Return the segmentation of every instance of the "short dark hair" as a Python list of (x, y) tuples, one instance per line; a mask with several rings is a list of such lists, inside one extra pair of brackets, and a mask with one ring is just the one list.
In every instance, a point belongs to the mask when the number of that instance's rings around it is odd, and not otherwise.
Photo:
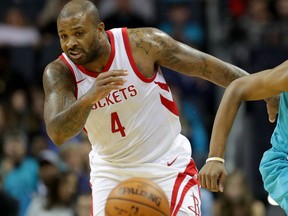
[(100, 16), (98, 10), (96, 6), (93, 2), (86, 0), (72, 0), (65, 5), (61, 11), (58, 16), (58, 20), (60, 19), (64, 19), (75, 15), (81, 13), (85, 13), (88, 15), (96, 19), (95, 20), (96, 24), (100, 23), (101, 21)]

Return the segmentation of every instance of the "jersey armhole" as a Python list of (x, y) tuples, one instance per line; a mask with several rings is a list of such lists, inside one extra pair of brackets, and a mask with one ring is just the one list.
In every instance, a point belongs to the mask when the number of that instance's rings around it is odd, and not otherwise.
[(155, 80), (156, 77), (160, 67), (158, 65), (152, 77), (148, 78), (143, 75), (138, 68), (132, 54), (131, 45), (130, 47), (129, 39), (128, 35), (127, 28), (122, 28), (122, 33), (124, 44), (129, 61), (134, 71), (138, 78), (144, 82), (149, 83)]

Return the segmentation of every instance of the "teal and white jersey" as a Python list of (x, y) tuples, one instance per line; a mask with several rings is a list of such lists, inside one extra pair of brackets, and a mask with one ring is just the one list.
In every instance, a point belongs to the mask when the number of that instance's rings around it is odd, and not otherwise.
[(283, 152), (288, 153), (288, 92), (285, 92), (281, 94), (280, 99), (280, 103), (279, 107), (277, 124), (272, 135), (271, 140), (272, 145), (278, 150)]

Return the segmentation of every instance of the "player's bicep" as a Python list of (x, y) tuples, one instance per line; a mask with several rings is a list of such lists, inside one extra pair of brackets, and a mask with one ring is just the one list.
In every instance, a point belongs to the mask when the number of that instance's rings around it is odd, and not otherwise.
[(73, 79), (71, 72), (60, 64), (54, 63), (46, 67), (43, 76), (43, 84), (45, 95), (44, 115), (45, 121), (50, 119), (62, 111), (76, 100), (74, 93), (74, 85), (75, 81)]
[(253, 99), (265, 99), (281, 93), (282, 92), (288, 91), (288, 63), (287, 61), (272, 69), (267, 70), (256, 73), (249, 76), (246, 78), (253, 80), (245, 84), (247, 85), (251, 84), (251, 88), (253, 88), (253, 91), (250, 91), (249, 96)]
[(284, 62), (278, 66), (272, 69), (267, 72), (268, 74), (266, 77), (266, 86), (279, 92), (280, 93), (286, 91), (288, 91), (288, 61), (286, 61)]
[(275, 74), (273, 75), (271, 70), (267, 70), (260, 72), (256, 73), (243, 77), (240, 78), (234, 81), (228, 88), (232, 88), (233, 90), (233, 96), (231, 97), (240, 98), (240, 100), (259, 100), (268, 98), (278, 94), (282, 92), (279, 89), (279, 82), (277, 85), (273, 80), (272, 76), (273, 77), (275, 78)]
[(165, 33), (160, 31), (155, 31), (153, 36), (156, 49), (154, 53), (155, 55), (156, 64), (166, 67), (179, 72), (185, 75), (197, 77), (217, 83), (219, 85), (223, 85), (223, 80), (228, 72), (231, 77), (231, 69), (227, 68), (228, 65), (212, 56), (191, 47), (185, 44), (174, 39)]
[(204, 63), (200, 57), (198, 58), (200, 52), (180, 42), (175, 40), (171, 37), (165, 33), (160, 31), (155, 31), (153, 36), (156, 49), (154, 53), (155, 55), (155, 63), (157, 64), (188, 75), (196, 75), (200, 74), (195, 71), (197, 67), (200, 71)]

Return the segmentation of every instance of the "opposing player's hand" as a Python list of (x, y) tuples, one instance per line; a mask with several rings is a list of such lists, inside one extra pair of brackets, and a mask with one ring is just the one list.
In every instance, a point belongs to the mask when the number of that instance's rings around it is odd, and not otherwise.
[(99, 74), (90, 90), (87, 92), (87, 96), (91, 98), (92, 103), (95, 103), (100, 100), (104, 98), (113, 90), (118, 90), (122, 88), (124, 84), (127, 80), (125, 78), (128, 74), (128, 70), (113, 70), (102, 73)]
[(224, 190), (224, 185), (227, 175), (227, 173), (225, 167), (223, 163), (218, 161), (209, 161), (203, 166), (199, 173), (199, 180), (201, 187), (209, 190), (213, 192), (223, 192)]
[(275, 96), (274, 96), (265, 100), (266, 101), (266, 105), (268, 114), (269, 120), (271, 123), (275, 122), (278, 111), (279, 105), (280, 97), (281, 96), (277, 95)]

